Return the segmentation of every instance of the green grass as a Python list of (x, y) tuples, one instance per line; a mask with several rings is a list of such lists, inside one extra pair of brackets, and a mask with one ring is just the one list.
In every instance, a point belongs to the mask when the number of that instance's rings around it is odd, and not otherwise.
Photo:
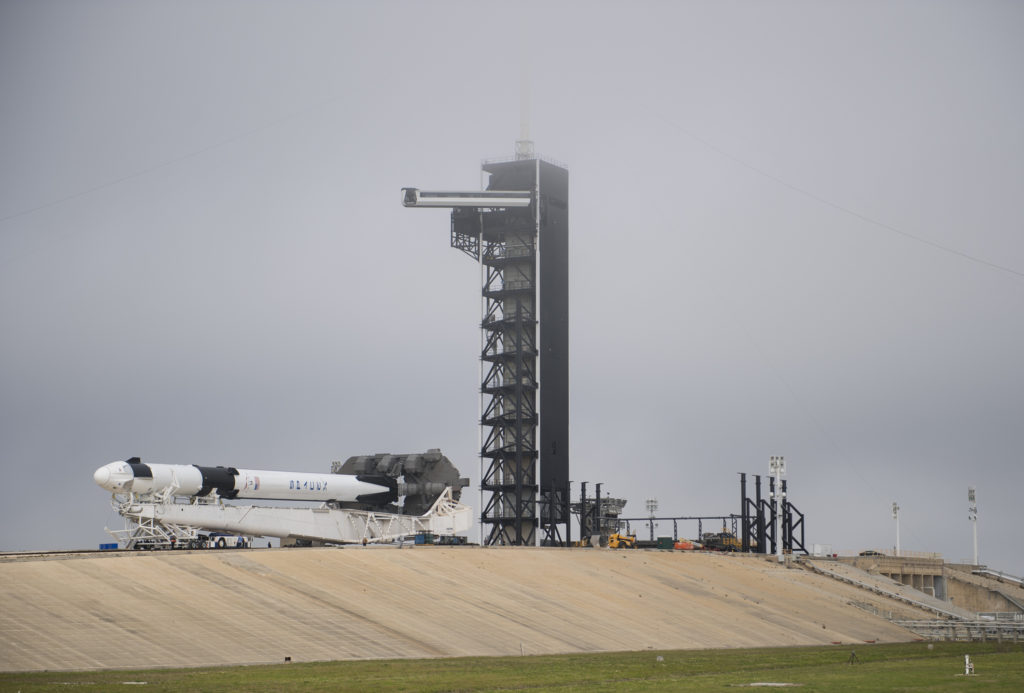
[[(857, 646), (858, 663), (850, 665), (850, 646), (726, 650), (638, 652), (517, 657), (333, 662), (221, 668), (13, 673), (0, 674), (0, 691), (112, 691), (304, 691), (477, 691), (506, 690), (609, 691), (730, 691), (767, 689), (736, 687), (757, 682), (800, 683), (800, 691), (874, 692), (879, 691), (974, 691), (1019, 693), (1024, 690), (1024, 644), (972, 643), (933, 643), (918, 643)], [(977, 673), (974, 677), (963, 677), (964, 654), (971, 654)]]

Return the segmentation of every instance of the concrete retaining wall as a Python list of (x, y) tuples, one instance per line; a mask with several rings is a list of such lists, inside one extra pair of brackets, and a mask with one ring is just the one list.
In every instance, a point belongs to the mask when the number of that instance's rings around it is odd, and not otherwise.
[(876, 601), (883, 610), (885, 599), (799, 568), (789, 569), (753, 556), (632, 550), (408, 547), (404, 548), (284, 549), (84, 555), (73, 559), (0, 559), (0, 639), (0, 670), (77, 669), (214, 665), (318, 660), (556, 653), (562, 652), (775, 646), (910, 640), (913, 634), (850, 604)]

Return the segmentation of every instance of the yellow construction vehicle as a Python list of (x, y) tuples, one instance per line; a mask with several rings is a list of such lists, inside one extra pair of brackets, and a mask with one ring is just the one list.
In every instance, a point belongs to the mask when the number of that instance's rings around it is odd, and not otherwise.
[(737, 551), (741, 550), (741, 542), (732, 532), (726, 531), (723, 527), (723, 531), (719, 533), (704, 533), (701, 538), (701, 542), (705, 549), (721, 551)]
[(636, 548), (637, 544), (636, 535), (625, 535), (617, 533), (612, 533), (608, 539), (608, 547), (613, 549), (622, 548)]

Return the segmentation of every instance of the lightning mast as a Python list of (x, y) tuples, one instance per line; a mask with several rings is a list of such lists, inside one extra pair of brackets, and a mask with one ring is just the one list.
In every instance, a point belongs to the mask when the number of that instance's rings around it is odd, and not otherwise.
[(900, 533), (899, 516), (900, 508), (895, 500), (892, 504), (892, 514), (896, 527), (896, 535), (895, 554), (898, 558), (901, 554), (900, 547)]
[(527, 160), (535, 158), (534, 143), (530, 137), (530, 85), (527, 71), (524, 67), (521, 78), (520, 89), (520, 137), (515, 144), (515, 160)]
[(978, 550), (977, 517), (977, 507), (975, 489), (973, 486), (968, 488), (969, 514), (969, 518), (973, 527), (973, 565), (979, 565)]

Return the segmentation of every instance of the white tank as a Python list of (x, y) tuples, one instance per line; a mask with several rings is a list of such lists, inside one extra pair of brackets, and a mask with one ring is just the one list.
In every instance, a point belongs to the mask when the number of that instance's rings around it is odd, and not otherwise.
[(388, 491), (387, 487), (358, 480), (355, 476), (334, 474), (300, 473), (239, 469), (235, 481), (236, 498), (255, 499), (298, 500), (327, 501), (327, 500), (354, 501), (360, 495), (383, 493)]
[(113, 493), (131, 493), (142, 495), (166, 492), (173, 496), (186, 497), (215, 493), (229, 498), (275, 500), (333, 501), (355, 501), (360, 496), (391, 492), (388, 486), (362, 481), (351, 475), (252, 470), (221, 467), (202, 467), (187, 465), (143, 464), (133, 457), (133, 461), (115, 461), (94, 471), (94, 481), (101, 487)]

